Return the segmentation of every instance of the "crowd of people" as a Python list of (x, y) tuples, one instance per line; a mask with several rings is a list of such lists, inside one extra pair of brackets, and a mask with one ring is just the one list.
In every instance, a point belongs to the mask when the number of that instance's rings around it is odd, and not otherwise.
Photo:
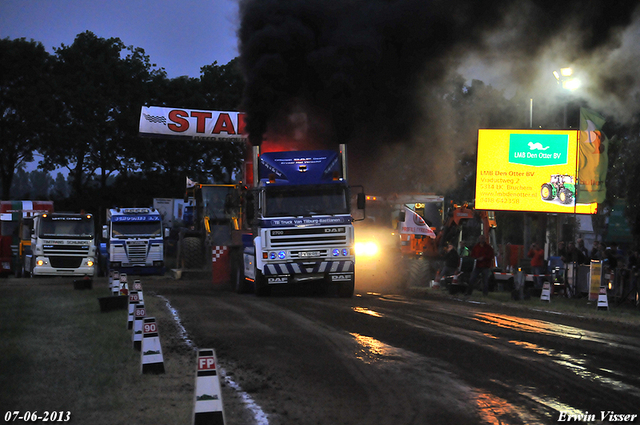
[[(583, 239), (579, 238), (576, 242), (571, 241), (567, 243), (562, 241), (558, 243), (555, 254), (564, 264), (573, 263), (579, 265), (589, 265), (593, 259), (601, 261), (604, 266), (612, 270), (623, 269), (630, 276), (638, 276), (638, 251), (634, 249), (628, 251), (626, 256), (616, 243), (612, 243), (608, 246), (598, 240), (594, 241), (590, 250), (586, 247)], [(444, 255), (445, 266), (440, 273), (440, 277), (447, 276), (456, 272), (461, 257), (471, 257), (476, 260), (475, 267), (471, 273), (469, 281), (469, 291), (476, 287), (479, 278), (483, 279), (481, 287), (483, 294), (487, 295), (489, 288), (489, 282), (494, 264), (495, 252), (484, 236), (480, 236), (474, 246), (470, 250), (462, 240), (457, 250), (453, 244), (447, 244)], [(533, 242), (526, 256), (530, 259), (531, 273), (536, 276), (537, 285), (542, 286), (542, 277), (547, 271), (548, 258), (545, 260), (545, 251), (538, 243)]]
[(570, 263), (589, 265), (592, 260), (602, 261), (604, 265), (610, 269), (624, 268), (633, 269), (638, 267), (638, 252), (634, 249), (628, 251), (626, 256), (615, 242), (607, 246), (603, 243), (599, 241), (594, 241), (590, 251), (585, 247), (583, 239), (578, 239), (576, 243), (572, 242), (565, 244), (565, 242), (559, 242), (557, 248), (557, 254), (565, 264)]

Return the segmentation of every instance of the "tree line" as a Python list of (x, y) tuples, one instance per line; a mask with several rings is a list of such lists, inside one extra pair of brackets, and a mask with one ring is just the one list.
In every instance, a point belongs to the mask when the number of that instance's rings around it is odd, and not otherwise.
[[(237, 57), (222, 66), (216, 62), (202, 67), (200, 78), (181, 77), (169, 79), (164, 69), (152, 63), (142, 48), (126, 45), (118, 38), (101, 38), (88, 31), (77, 35), (72, 44), (54, 48), (53, 54), (48, 53), (40, 42), (23, 39), (0, 39), (0, 61), (3, 67), (0, 79), (0, 178), (2, 199), (46, 198), (55, 200), (60, 209), (99, 212), (112, 205), (147, 206), (156, 197), (183, 197), (186, 176), (197, 181), (223, 181), (241, 169), (243, 146), (231, 143), (220, 144), (194, 141), (187, 143), (161, 139), (143, 139), (138, 136), (138, 124), (141, 106), (149, 105), (218, 110), (241, 110), (245, 84)], [(469, 85), (458, 76), (434, 96), (462, 121), (472, 123), (468, 132), (459, 134), (459, 138), (475, 138), (477, 128), (527, 128), (527, 97), (517, 95), (507, 100), (502, 92), (475, 80)], [(604, 130), (611, 140), (609, 154), (608, 193), (602, 212), (618, 198), (626, 198), (627, 216), (636, 236), (640, 231), (640, 117), (638, 113), (634, 121), (622, 124), (610, 116)], [(458, 155), (456, 186), (447, 189), (446, 196), (459, 202), (473, 200), (475, 183), (475, 153), (465, 152)], [(563, 114), (560, 109), (550, 111), (539, 124), (543, 128), (562, 128), (557, 121)], [(568, 107), (568, 115), (577, 115), (580, 106), (589, 106), (575, 99)], [(41, 158), (35, 171), (25, 169), (36, 158)], [(50, 172), (65, 168), (67, 176), (60, 174), (52, 178)]]
[[(186, 177), (199, 181), (220, 180), (238, 170), (241, 163), (241, 147), (233, 144), (214, 144), (203, 142), (178, 143), (171, 140), (138, 138), (138, 123), (141, 105), (186, 106), (194, 109), (239, 110), (244, 82), (235, 59), (224, 65), (214, 63), (202, 67), (200, 78), (181, 77), (168, 79), (164, 70), (152, 64), (142, 48), (127, 46), (118, 38), (101, 38), (89, 31), (77, 35), (72, 45), (62, 45), (50, 55), (40, 42), (23, 39), (0, 39), (0, 62), (4, 65), (0, 83), (0, 141), (0, 178), (2, 199), (16, 199), (16, 195), (45, 196), (61, 201), (69, 209), (97, 210), (112, 205), (149, 205), (154, 197), (182, 197)], [(60, 175), (47, 184), (48, 172), (66, 168), (68, 178)], [(26, 170), (26, 165), (34, 161), (34, 153), (39, 154), (37, 174)], [(38, 189), (37, 184), (52, 186), (51, 192)], [(29, 191), (20, 186), (26, 182), (36, 184)]]

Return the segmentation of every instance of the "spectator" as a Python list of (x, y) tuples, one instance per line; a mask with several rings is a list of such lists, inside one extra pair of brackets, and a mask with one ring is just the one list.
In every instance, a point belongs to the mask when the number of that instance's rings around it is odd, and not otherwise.
[(534, 276), (534, 282), (536, 283), (536, 287), (541, 288), (543, 279), (541, 275), (544, 271), (544, 251), (538, 244), (534, 242), (531, 247), (528, 253), (528, 257), (531, 258), (531, 263), (532, 273)]
[(471, 294), (476, 283), (478, 275), (482, 275), (483, 281), (482, 289), (484, 297), (488, 295), (489, 282), (492, 272), (492, 268), (495, 255), (493, 249), (490, 244), (487, 243), (485, 236), (481, 235), (478, 239), (477, 243), (471, 250), (470, 256), (476, 260), (475, 267), (471, 275), (467, 294)]
[(600, 242), (596, 240), (593, 243), (593, 245), (589, 256), (591, 260), (600, 260), (601, 262), (602, 258), (603, 260), (602, 253), (600, 250)]
[(589, 252), (585, 246), (584, 244), (584, 240), (580, 237), (577, 241), (577, 249), (581, 252), (585, 262), (588, 263), (589, 257)]
[(567, 251), (565, 245), (564, 241), (559, 241), (557, 247), (557, 255), (561, 257), (561, 260), (565, 263), (569, 262), (568, 261)]
[(459, 248), (458, 253), (460, 257), (466, 257), (470, 255), (470, 252), (466, 245), (464, 241), (460, 241), (459, 244)]
[(459, 266), (460, 257), (453, 244), (452, 243), (448, 243), (445, 249), (445, 253), (444, 257), (445, 261), (445, 265), (441, 272), (440, 277), (437, 281), (439, 281), (447, 276), (453, 275), (457, 270)]
[(566, 263), (587, 264), (587, 258), (583, 254), (576, 246), (574, 242), (569, 242), (566, 252), (566, 260), (564, 259), (562, 260)]
[(617, 268), (618, 264), (618, 259), (616, 254), (615, 251), (617, 251), (617, 247), (613, 243), (611, 246), (606, 248), (605, 253), (605, 261), (608, 266), (610, 270), (614, 270)]

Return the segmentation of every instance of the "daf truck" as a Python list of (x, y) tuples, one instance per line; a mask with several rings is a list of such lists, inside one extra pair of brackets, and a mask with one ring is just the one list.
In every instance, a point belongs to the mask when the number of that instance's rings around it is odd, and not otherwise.
[[(243, 234), (242, 277), (248, 281), (252, 281), (257, 295), (268, 295), (274, 285), (285, 285), (311, 281), (321, 281), (337, 286), (338, 296), (350, 297), (354, 294), (355, 271), (354, 233), (350, 208), (350, 188), (347, 182), (347, 168), (346, 145), (340, 145), (339, 151), (325, 150), (309, 151), (261, 152), (257, 146), (253, 151), (253, 189), (246, 195), (247, 201), (246, 214), (252, 230)], [(358, 208), (364, 208), (364, 193), (358, 195)]]
[(92, 214), (82, 213), (54, 213), (37, 214), (33, 219), (33, 229), (31, 233), (31, 252), (25, 257), (25, 275), (38, 276), (93, 276), (96, 270), (96, 253), (94, 220)]

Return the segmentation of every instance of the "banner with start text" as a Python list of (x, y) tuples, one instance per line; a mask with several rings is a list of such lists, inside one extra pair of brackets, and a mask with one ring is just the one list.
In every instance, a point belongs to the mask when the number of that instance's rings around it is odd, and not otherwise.
[(245, 112), (226, 111), (197, 110), (178, 108), (151, 106), (142, 106), (139, 124), (139, 136), (149, 137), (176, 138), (209, 141), (219, 141), (223, 142), (246, 141), (247, 137), (245, 133)]
[(578, 160), (578, 130), (534, 130), (480, 129), (478, 135), (478, 150), (475, 205), (477, 209), (515, 211), (592, 214), (596, 212), (597, 203), (577, 203)]

